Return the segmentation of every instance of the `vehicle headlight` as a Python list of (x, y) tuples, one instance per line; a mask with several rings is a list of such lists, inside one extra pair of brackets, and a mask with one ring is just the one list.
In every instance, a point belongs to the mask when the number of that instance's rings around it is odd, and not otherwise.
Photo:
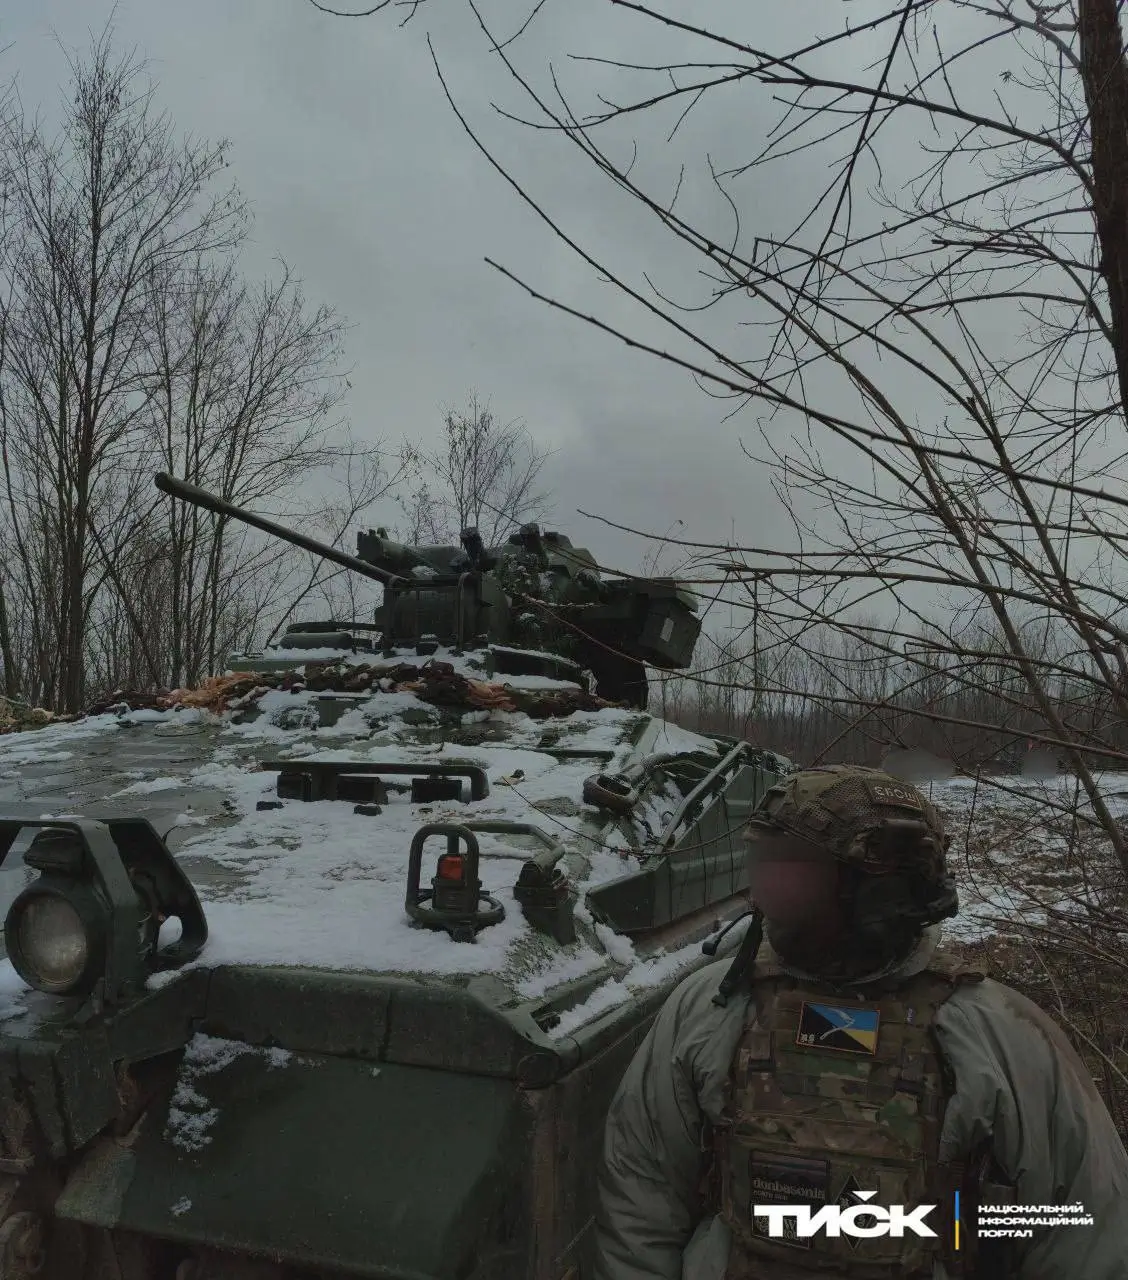
[(83, 993), (92, 987), (102, 972), (104, 961), (104, 934), (103, 913), (89, 892), (81, 885), (54, 886), (41, 880), (21, 893), (12, 904), (4, 928), (6, 947), (13, 966), (22, 979), (35, 989), (54, 994)]

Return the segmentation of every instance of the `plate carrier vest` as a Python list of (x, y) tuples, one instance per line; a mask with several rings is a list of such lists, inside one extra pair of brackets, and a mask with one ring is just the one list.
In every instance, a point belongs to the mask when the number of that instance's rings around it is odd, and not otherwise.
[[(732, 1232), (732, 1250), (725, 1280), (789, 1280), (793, 1277), (841, 1277), (853, 1280), (926, 1280), (938, 1256), (955, 1276), (964, 1272), (955, 1241), (953, 1190), (959, 1185), (963, 1167), (940, 1167), (938, 1156), (943, 1107), (950, 1090), (932, 1024), (937, 1011), (959, 984), (984, 977), (935, 956), (929, 967), (890, 988), (831, 986), (791, 977), (775, 964), (758, 963), (753, 983), (754, 999), (730, 1072), (724, 1122), (713, 1129), (714, 1175), (719, 1181), (719, 1210)], [(874, 1206), (902, 1205), (907, 1214), (924, 1203), (938, 1206), (922, 1222), (937, 1234), (927, 1239), (906, 1228), (903, 1236), (831, 1237), (824, 1229), (805, 1239), (797, 1237), (794, 1219), (784, 1220), (786, 1238), (769, 1237), (769, 1219), (753, 1216), (753, 1206), (808, 1205), (813, 1213), (827, 1204), (846, 1209), (866, 1202), (857, 1192), (874, 1192)], [(874, 1224), (874, 1219), (852, 1215), (860, 1228)]]

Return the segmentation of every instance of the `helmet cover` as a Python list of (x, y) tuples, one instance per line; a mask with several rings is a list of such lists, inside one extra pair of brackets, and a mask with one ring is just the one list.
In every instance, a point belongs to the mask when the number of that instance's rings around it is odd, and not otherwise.
[(786, 832), (824, 850), (836, 859), (869, 874), (916, 872), (924, 881), (937, 884), (947, 875), (946, 854), (950, 841), (938, 811), (916, 787), (879, 770), (855, 765), (833, 765), (798, 771), (780, 780), (765, 793), (749, 822), (744, 839), (754, 844), (758, 832)]

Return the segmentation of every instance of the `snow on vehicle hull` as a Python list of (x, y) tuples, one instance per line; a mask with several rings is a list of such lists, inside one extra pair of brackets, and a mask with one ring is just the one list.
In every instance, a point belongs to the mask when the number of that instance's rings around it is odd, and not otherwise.
[[(559, 1280), (587, 1275), (594, 1209), (593, 1175), (606, 1109), (623, 1070), (673, 985), (704, 962), (700, 941), (746, 908), (739, 832), (760, 794), (789, 764), (743, 743), (694, 735), (639, 711), (607, 706), (538, 718), (519, 711), (432, 705), (409, 690), (375, 687), (326, 712), (324, 692), (271, 690), (237, 711), (127, 711), (0, 738), (0, 806), (44, 817), (147, 815), (198, 892), (209, 930), (198, 956), (150, 975), (143, 989), (111, 1008), (27, 989), (5, 960), (0, 968), (0, 1170), (16, 1188), (13, 1200), (46, 1242), (46, 1280), (99, 1280), (110, 1248), (125, 1280), (308, 1275)], [(465, 932), (418, 925), (405, 909), (413, 838), (425, 828), (474, 834), (482, 892), (505, 911), (500, 921)], [(332, 764), (387, 771), (355, 776), (379, 801), (300, 799), (298, 783)], [(11, 857), (0, 870), (6, 901), (30, 878)], [(424, 886), (451, 837), (442, 835), (422, 850)], [(442, 800), (412, 785), (412, 769), (443, 779)], [(568, 685), (524, 676), (525, 690)]]

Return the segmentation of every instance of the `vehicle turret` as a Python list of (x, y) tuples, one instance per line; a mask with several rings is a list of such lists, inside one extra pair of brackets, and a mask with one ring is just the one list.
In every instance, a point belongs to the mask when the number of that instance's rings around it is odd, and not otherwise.
[[(281, 651), (357, 646), (356, 632), (375, 632), (385, 655), (407, 647), (424, 654), (444, 645), (458, 652), (493, 649), (495, 663), (516, 660), (498, 650), (537, 650), (593, 673), (598, 695), (644, 708), (647, 700), (646, 664), (675, 671), (689, 666), (700, 630), (695, 597), (671, 578), (603, 577), (592, 554), (562, 534), (526, 522), (501, 545), (487, 549), (476, 527), (462, 530), (459, 546), (427, 545), (409, 546), (391, 539), (384, 528), (358, 532), (356, 557), (238, 506), (190, 483), (162, 474), (154, 480), (158, 488), (176, 498), (254, 527), (383, 584), (385, 597), (373, 624), (343, 621), (292, 623), (276, 648)], [(269, 653), (237, 655), (240, 669), (255, 669), (256, 662), (278, 663)], [(373, 647), (362, 638), (359, 647)]]

